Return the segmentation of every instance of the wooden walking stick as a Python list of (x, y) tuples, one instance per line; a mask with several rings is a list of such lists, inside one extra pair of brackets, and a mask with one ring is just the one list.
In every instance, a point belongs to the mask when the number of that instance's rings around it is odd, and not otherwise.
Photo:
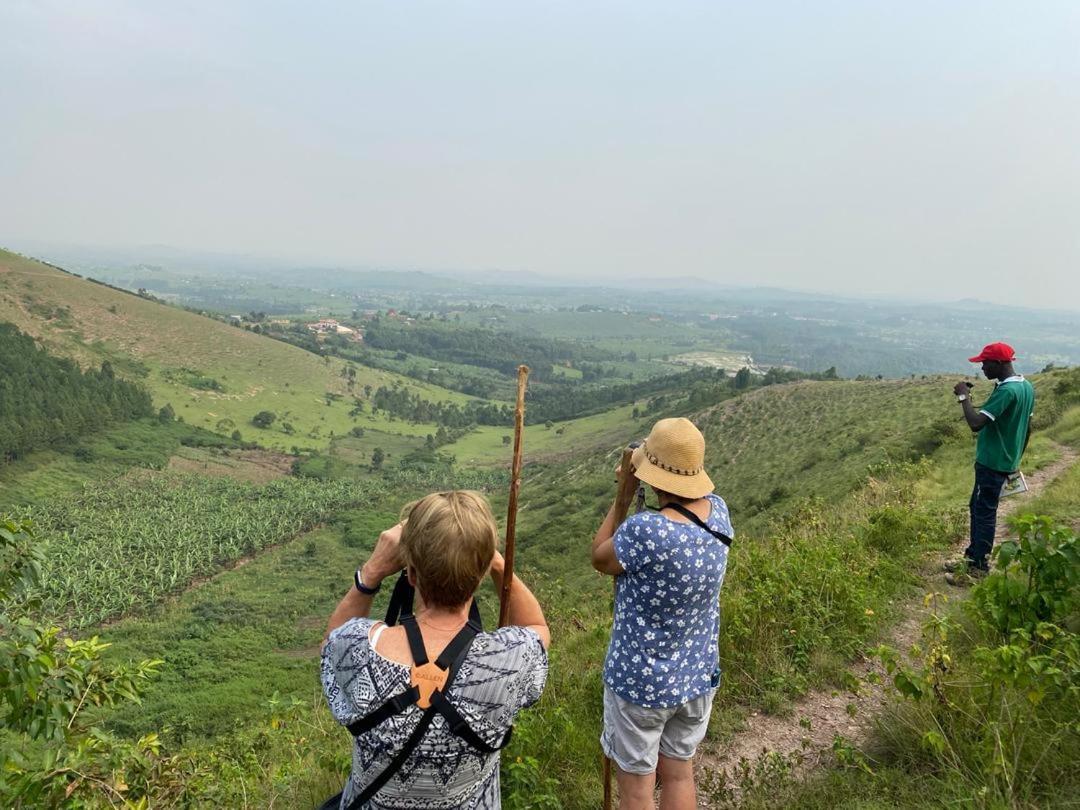
[[(626, 518), (631, 504), (639, 490), (639, 483), (633, 472), (632, 457), (637, 441), (624, 449), (620, 462), (618, 488), (613, 508), (616, 529)], [(603, 810), (611, 810), (613, 801), (612, 784), (612, 764), (610, 758), (602, 755), (603, 765)], [(613, 588), (617, 589), (617, 580), (613, 577)]]
[(517, 396), (515, 414), (515, 425), (510, 488), (507, 511), (505, 549), (504, 553), (505, 565), (500, 598), (499, 627), (506, 626), (509, 618), (509, 599), (513, 579), (516, 520), (522, 461), (522, 446), (525, 404), (525, 394), (529, 368), (520, 364), (518, 371)]

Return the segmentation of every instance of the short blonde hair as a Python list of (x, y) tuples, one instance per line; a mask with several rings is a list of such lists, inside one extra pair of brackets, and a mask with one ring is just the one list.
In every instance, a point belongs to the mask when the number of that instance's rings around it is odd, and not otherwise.
[(457, 608), (470, 600), (490, 567), (497, 546), (497, 528), (488, 503), (480, 493), (473, 491), (446, 491), (432, 494), (404, 508), (402, 518), (407, 519), (401, 535), (401, 548), (404, 560), (413, 572), (425, 603), (443, 608)]

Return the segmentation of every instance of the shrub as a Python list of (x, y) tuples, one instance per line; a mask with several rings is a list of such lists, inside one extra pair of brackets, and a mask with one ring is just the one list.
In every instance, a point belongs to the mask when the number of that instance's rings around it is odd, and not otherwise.
[(264, 410), (253, 416), (251, 422), (257, 427), (264, 429), (269, 428), (277, 418), (276, 414), (272, 412)]

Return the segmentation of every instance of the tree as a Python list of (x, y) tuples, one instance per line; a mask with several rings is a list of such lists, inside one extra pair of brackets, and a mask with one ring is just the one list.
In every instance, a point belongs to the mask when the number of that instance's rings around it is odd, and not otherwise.
[(371, 468), (376, 471), (381, 469), (385, 458), (385, 454), (381, 447), (375, 447), (371, 457)]
[(749, 368), (744, 366), (736, 374), (734, 378), (734, 385), (735, 389), (740, 390), (748, 388), (750, 386), (751, 378), (751, 373)]
[(265, 410), (263, 410), (256, 414), (251, 421), (254, 426), (264, 429), (268, 428), (276, 421), (277, 417), (275, 413)]
[(174, 421), (176, 415), (173, 406), (169, 403), (168, 403), (160, 409), (158, 413), (159, 422), (166, 423)]
[(237, 429), (232, 432), (231, 437), (234, 441), (238, 442), (242, 442), (242, 436), (241, 432)]
[(503, 435), (502, 437), (502, 441), (503, 445), (510, 445), (512, 440), (511, 436), (507, 435)]

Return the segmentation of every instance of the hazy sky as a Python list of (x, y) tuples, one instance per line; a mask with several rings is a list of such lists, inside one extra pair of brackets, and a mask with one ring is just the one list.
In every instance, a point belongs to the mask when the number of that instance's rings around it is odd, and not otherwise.
[(0, 15), (0, 245), (36, 240), (113, 245), (151, 244), (391, 266), (525, 270), (566, 277), (697, 275), (719, 281), (944, 299), (961, 297), (1080, 309), (1080, 2), (652, 2), (265, 2), (151, 2), (147, 0), (2, 0)]

